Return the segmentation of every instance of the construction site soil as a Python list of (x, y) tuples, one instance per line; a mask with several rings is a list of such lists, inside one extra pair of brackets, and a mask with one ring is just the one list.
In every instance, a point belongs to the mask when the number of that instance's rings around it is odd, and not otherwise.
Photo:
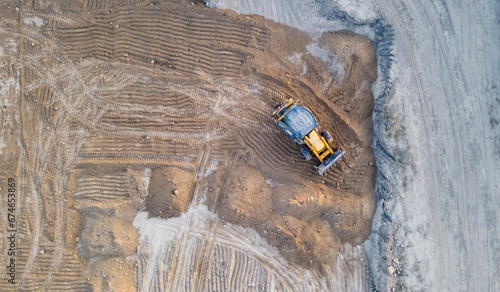
[[(17, 180), (16, 215), (17, 232), (16, 285), (10, 285), (5, 278), (0, 282), (0, 291), (19, 290), (123, 291), (137, 288), (136, 269), (143, 263), (131, 261), (139, 243), (138, 230), (131, 224), (139, 211), (147, 211), (150, 217), (173, 218), (200, 204), (226, 222), (253, 229), (292, 263), (316, 271), (333, 262), (342, 243), (361, 244), (368, 238), (375, 209), (375, 161), (372, 147), (372, 114), (375, 101), (370, 87), (377, 77), (374, 42), (350, 31), (327, 32), (315, 40), (299, 30), (267, 20), (260, 16), (239, 15), (232, 11), (209, 9), (203, 3), (184, 1), (81, 1), (3, 1), (0, 8), (1, 140), (5, 145), (0, 152), (2, 166), (1, 187), (6, 190), (8, 177)], [(315, 114), (321, 127), (332, 132), (334, 146), (346, 150), (346, 158), (322, 177), (314, 171), (315, 160), (306, 161), (296, 145), (269, 118), (273, 104), (289, 98), (299, 100)], [(6, 277), (6, 264), (9, 260), (7, 236), (0, 238), (1, 277)], [(7, 231), (7, 202), (2, 198), (0, 228)], [(333, 55), (336, 63), (328, 61)]]

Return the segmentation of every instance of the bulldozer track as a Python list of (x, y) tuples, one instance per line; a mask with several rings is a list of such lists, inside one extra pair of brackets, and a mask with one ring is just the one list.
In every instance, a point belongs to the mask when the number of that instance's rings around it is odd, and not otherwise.
[[(182, 20), (182, 13), (173, 15), (167, 10), (153, 10), (146, 6), (145, 11), (138, 9), (132, 11), (116, 9), (111, 15), (105, 14), (92, 14), (93, 28), (83, 29), (69, 27), (60, 33), (61, 40), (76, 43), (68, 53), (72, 58), (88, 54), (99, 55), (103, 53), (92, 51), (93, 44), (97, 43), (110, 51), (113, 47), (113, 53), (104, 57), (122, 56), (126, 54), (131, 59), (144, 62), (150, 60), (141, 60), (140, 56), (129, 52), (140, 52), (148, 55), (151, 51), (161, 54), (156, 58), (156, 62), (174, 66), (177, 70), (188, 72), (190, 67), (195, 66), (202, 68), (207, 71), (222, 72), (233, 75), (237, 72), (235, 66), (244, 61), (240, 52), (228, 52), (201, 46), (190, 38), (184, 37), (187, 35), (194, 36), (203, 41), (206, 31), (221, 30), (220, 35), (226, 35), (223, 41), (229, 41), (233, 45), (248, 46), (249, 40), (256, 39), (259, 44), (258, 48), (267, 46), (267, 39), (259, 36), (249, 38), (249, 34), (260, 34), (259, 30), (253, 30), (246, 25), (244, 31), (239, 27), (227, 27), (217, 24), (211, 27), (201, 19), (197, 22), (187, 22), (188, 16), (184, 16), (185, 20)], [(167, 36), (157, 43), (150, 43), (148, 38), (143, 36), (142, 31), (147, 31), (149, 35), (164, 35)], [(101, 33), (110, 30), (109, 22), (118, 23), (120, 28), (116, 30), (110, 39), (108, 34), (105, 38)], [(161, 19), (161, 21), (149, 23), (138, 20), (145, 12), (149, 13), (153, 19)], [(129, 39), (136, 39), (137, 41), (131, 43)], [(213, 59), (220, 59), (215, 63)], [(147, 49), (143, 45), (148, 44)], [(231, 36), (235, 37), (233, 42)], [(67, 39), (70, 35), (72, 39)], [(163, 50), (168, 47), (168, 51)]]
[(74, 194), (76, 200), (82, 201), (93, 200), (91, 201), (108, 200), (121, 200), (129, 198), (130, 194), (134, 192), (128, 176), (124, 175), (116, 175), (114, 176), (108, 175), (102, 176), (92, 176), (80, 177), (76, 179), (76, 190)]

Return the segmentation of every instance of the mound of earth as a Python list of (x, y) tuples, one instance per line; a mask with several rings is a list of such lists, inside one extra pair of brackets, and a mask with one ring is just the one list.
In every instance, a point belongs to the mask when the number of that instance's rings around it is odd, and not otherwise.
[(153, 170), (149, 183), (148, 194), (146, 198), (146, 207), (151, 217), (167, 218), (176, 217), (187, 211), (191, 198), (193, 183), (193, 174), (192, 172), (175, 167), (161, 167)]
[(134, 245), (129, 243), (138, 242), (138, 236), (137, 231), (131, 223), (113, 216), (109, 216), (105, 210), (96, 208), (92, 208), (87, 210), (83, 220), (80, 242), (80, 250), (83, 257), (88, 259), (96, 257), (124, 257), (129, 256), (135, 253), (135, 249)]

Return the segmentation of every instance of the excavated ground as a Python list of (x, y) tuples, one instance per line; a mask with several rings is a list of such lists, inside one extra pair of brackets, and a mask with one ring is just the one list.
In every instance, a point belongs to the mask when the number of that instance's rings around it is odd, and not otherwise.
[[(17, 215), (18, 229), (17, 284), (14, 288), (2, 279), (0, 290), (127, 290), (136, 287), (135, 269), (145, 262), (134, 263), (126, 258), (136, 253), (138, 234), (132, 223), (139, 209), (147, 211), (151, 217), (169, 218), (181, 216), (190, 206), (205, 205), (223, 221), (254, 229), (291, 262), (314, 270), (333, 262), (342, 243), (360, 244), (369, 237), (375, 205), (374, 189), (376, 172), (372, 143), (372, 115), (374, 102), (371, 86), (377, 76), (374, 43), (368, 38), (346, 31), (324, 33), (316, 43), (304, 32), (255, 16), (243, 16), (230, 11), (207, 9), (202, 3), (185, 1), (142, 2), (90, 1), (46, 1), (3, 2), (1, 9), (0, 42), (2, 106), (1, 161), (3, 171), (1, 181), (3, 189), (8, 177), (18, 180)], [(321, 126), (332, 133), (334, 147), (343, 147), (347, 157), (322, 178), (312, 167), (317, 161), (306, 161), (295, 144), (278, 129), (269, 117), (274, 103), (290, 98), (299, 100), (315, 114)], [(2, 272), (4, 278), (8, 243), (5, 235), (0, 239)], [(6, 231), (6, 217), (2, 216), (0, 229)], [(2, 200), (2, 214), (6, 214), (7, 206)], [(326, 60), (335, 55), (335, 64)]]

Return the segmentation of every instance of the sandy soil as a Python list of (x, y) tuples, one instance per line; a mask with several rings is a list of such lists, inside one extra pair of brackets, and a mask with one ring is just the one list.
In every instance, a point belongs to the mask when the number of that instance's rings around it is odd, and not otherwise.
[[(25, 1), (20, 7), (17, 2), (3, 2), (0, 31), (1, 42), (2, 138), (1, 164), (10, 171), (2, 173), (2, 183), (12, 176), (19, 182), (16, 213), (18, 225), (17, 286), (0, 283), (1, 290), (127, 290), (133, 287), (149, 291), (151, 285), (155, 268), (155, 255), (168, 252), (152, 242), (148, 256), (136, 252), (138, 246), (147, 246), (132, 223), (140, 210), (152, 217), (181, 220), (176, 226), (179, 236), (167, 273), (169, 289), (181, 291), (181, 280), (190, 250), (182, 247), (184, 242), (202, 231), (196, 229), (194, 210), (203, 206), (223, 224), (248, 228), (286, 258), (283, 270), (297, 266), (328, 276), (344, 243), (359, 245), (368, 238), (375, 209), (375, 159), (371, 147), (374, 100), (371, 85), (377, 77), (375, 46), (369, 38), (345, 30), (323, 34), (313, 46), (324, 58), (312, 56), (307, 47), (314, 42), (306, 33), (262, 18), (209, 9), (199, 2), (177, 1), (138, 3), (100, 1), (66, 2)], [(341, 146), (346, 152), (346, 158), (323, 177), (316, 175), (312, 162), (305, 161), (297, 147), (267, 117), (274, 103), (291, 97), (300, 100), (315, 113), (321, 125), (333, 134), (335, 147)], [(210, 284), (199, 280), (209, 270), (210, 244), (204, 253), (200, 253), (193, 280), (198, 290)], [(1, 238), (0, 262), (8, 261), (6, 237)], [(217, 223), (203, 227), (218, 240)], [(243, 238), (237, 237), (228, 246), (247, 246)], [(5, 231), (7, 217), (3, 215), (0, 228)], [(8, 206), (1, 201), (2, 215)], [(1, 277), (5, 277), (5, 267), (2, 263)], [(260, 258), (264, 266), (273, 264)]]

